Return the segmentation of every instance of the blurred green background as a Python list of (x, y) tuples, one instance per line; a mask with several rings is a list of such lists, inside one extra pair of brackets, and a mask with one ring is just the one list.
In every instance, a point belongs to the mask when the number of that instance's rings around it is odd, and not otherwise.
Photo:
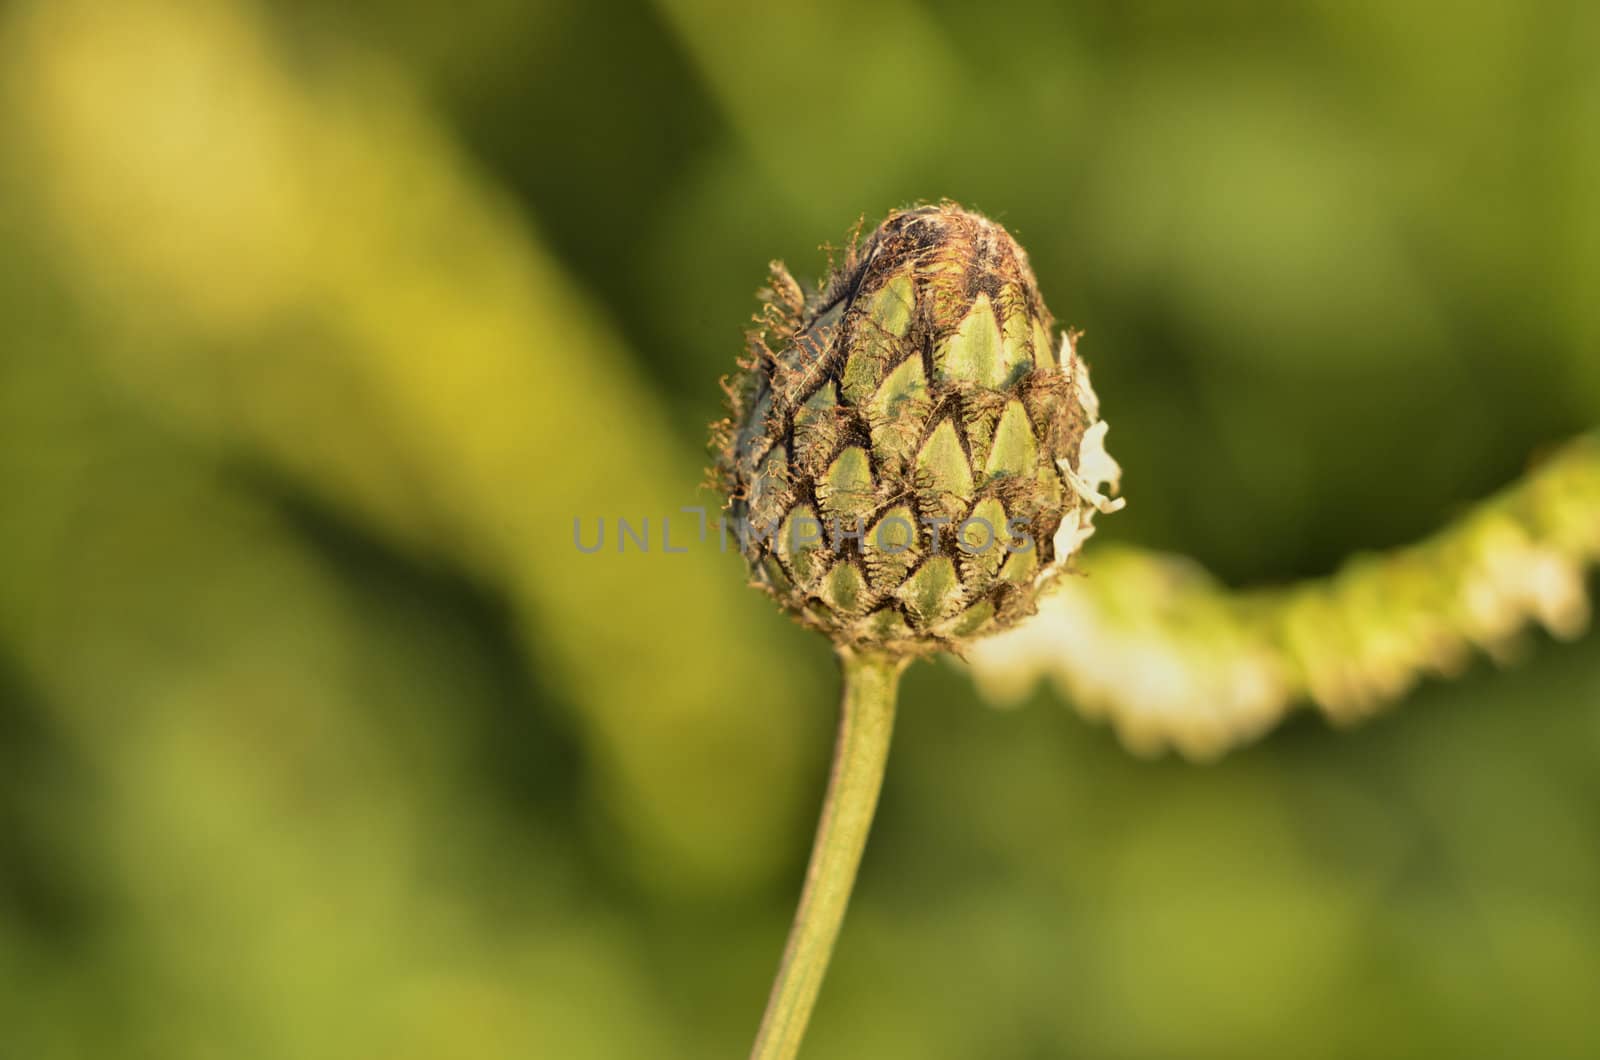
[[(1057, 316), (1082, 329), (1131, 502), (1103, 536), (1192, 554), (1236, 586), (1325, 573), (1346, 553), (1408, 542), (1519, 474), (1531, 455), (1600, 419), (1600, 7), (1573, 2), (1038, 3), (1007, 10), (955, 4), (465, 3), (14, 0), (0, 6), (0, 1058), (732, 1058), (747, 1049), (787, 927), (826, 770), (836, 687), (827, 649), (746, 589), (734, 555), (577, 555), (572, 518), (659, 517), (698, 502), (703, 439), (770, 257), (814, 277), (857, 217), (945, 195), (995, 215), (1019, 236)], [(1041, 692), (1019, 712), (987, 709), (957, 666), (924, 663), (910, 672), (883, 807), (808, 1056), (937, 1058), (1600, 1055), (1600, 656), (1593, 636), (1568, 647), (1532, 641), (1520, 667), (1428, 687), (1386, 718), (1344, 734), (1309, 716), (1213, 767), (1136, 760)]]

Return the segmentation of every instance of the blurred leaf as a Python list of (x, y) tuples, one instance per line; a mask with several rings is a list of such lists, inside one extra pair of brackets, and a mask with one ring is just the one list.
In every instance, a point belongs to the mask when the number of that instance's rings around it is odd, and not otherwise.
[[(648, 396), (627, 376), (616, 338), (379, 63), (351, 54), (304, 86), (291, 77), (264, 26), (231, 4), (125, 4), (114, 13), (61, 3), (28, 12), (14, 41), (13, 100), (69, 269), (106, 324), (118, 380), (142, 399), (229, 445), (247, 445), (409, 543), (445, 550), (511, 591), (538, 625), (531, 658), (571, 688), (604, 773), (603, 796), (655, 878), (741, 877), (770, 868), (778, 853), (769, 829), (797, 800), (798, 725), (820, 689), (766, 640), (743, 635), (753, 621), (782, 626), (738, 581), (735, 559), (701, 547), (682, 557), (661, 554), (662, 518), (673, 515), (679, 543), (694, 536), (697, 470)], [(651, 519), (657, 552), (587, 559), (572, 548), (573, 520)]]
[(1272, 728), (1299, 700), (1308, 699), (1337, 722), (1356, 720), (1409, 693), (1424, 675), (1457, 677), (1474, 648), (1508, 661), (1529, 623), (1537, 622), (1560, 638), (1575, 639), (1586, 630), (1591, 613), (1586, 582), (1590, 567), (1600, 564), (1600, 434), (1577, 440), (1503, 493), (1427, 541), (1407, 549), (1351, 559), (1337, 575), (1277, 589), (1230, 594), (1190, 561), (1127, 549), (1091, 553), (1086, 577), (1066, 580), (1041, 604), (1041, 615), (1020, 627), (974, 645), (969, 654), (975, 676), (992, 699), (1016, 699), (1044, 674), (1090, 716), (1108, 718), (1130, 749), (1150, 754), (1171, 746), (1195, 758), (1211, 758)]

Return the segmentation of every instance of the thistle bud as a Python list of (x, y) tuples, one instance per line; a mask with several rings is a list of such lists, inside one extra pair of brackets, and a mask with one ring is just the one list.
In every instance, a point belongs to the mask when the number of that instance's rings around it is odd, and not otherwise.
[(808, 296), (777, 262), (737, 377), (726, 383), (731, 415), (716, 429), (717, 475), (754, 582), (801, 621), (848, 647), (909, 655), (952, 649), (1032, 615), (1040, 592), (1065, 566), (1091, 532), (1093, 515), (1120, 508), (1099, 487), (1116, 488), (1120, 471), (1104, 450), (1106, 428), (1071, 331), (1057, 337), (1024, 252), (1000, 225), (951, 203), (896, 211), (863, 241), (856, 241), (819, 291)]

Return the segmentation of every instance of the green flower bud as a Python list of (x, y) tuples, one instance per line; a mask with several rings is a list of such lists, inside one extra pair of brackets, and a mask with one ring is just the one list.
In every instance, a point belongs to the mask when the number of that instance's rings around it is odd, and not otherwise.
[(965, 641), (1008, 627), (1033, 612), (1040, 592), (1064, 567), (1092, 531), (1092, 515), (1121, 507), (1099, 491), (1103, 483), (1115, 490), (1120, 471), (1103, 449), (1107, 429), (1071, 332), (1057, 337), (1024, 252), (1001, 226), (950, 202), (896, 212), (850, 251), (818, 293), (808, 296), (777, 262), (739, 375), (727, 385), (732, 415), (716, 429), (717, 475), (755, 583), (803, 622), (848, 647), (908, 655), (960, 648)]

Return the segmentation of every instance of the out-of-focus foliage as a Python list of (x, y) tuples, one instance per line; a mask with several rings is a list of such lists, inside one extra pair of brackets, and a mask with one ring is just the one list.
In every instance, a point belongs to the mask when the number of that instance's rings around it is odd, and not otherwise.
[(1526, 627), (1535, 624), (1559, 638), (1572, 641), (1586, 634), (1592, 613), (1585, 580), (1600, 557), (1600, 433), (1583, 437), (1517, 485), (1424, 543), (1351, 560), (1338, 574), (1279, 589), (1229, 593), (1191, 561), (1127, 548), (1100, 552), (1086, 577), (1062, 579), (1032, 622), (974, 645), (968, 654), (981, 687), (999, 701), (1020, 699), (1040, 675), (1053, 675), (1063, 694), (1094, 716), (1107, 716), (1130, 748), (1148, 753), (1174, 747), (1196, 758), (1211, 758), (1270, 729), (1305, 698), (1338, 722), (1357, 721), (1412, 691), (1423, 676), (1458, 677), (1477, 649), (1509, 663), (1526, 647)]
[[(742, 1052), (780, 947), (828, 751), (832, 693), (826, 651), (742, 587), (738, 560), (707, 545), (663, 555), (659, 520), (699, 502), (700, 440), (768, 258), (820, 273), (816, 243), (906, 201), (947, 195), (996, 215), (1020, 237), (1057, 315), (1081, 327), (1132, 504), (1105, 533), (1130, 545), (1189, 553), (1234, 586), (1326, 575), (1344, 555), (1415, 541), (1518, 476), (1531, 455), (1600, 421), (1600, 13), (1566, 3), (1034, 4), (1003, 15), (952, 4), (478, 3), (16, 0), (0, 16), (0, 1057), (706, 1057)], [(1215, 768), (1138, 761), (1037, 694), (1023, 713), (986, 711), (957, 667), (913, 669), (877, 833), (810, 1048), (824, 1057), (1592, 1055), (1600, 1048), (1600, 663), (1593, 639), (1529, 646), (1521, 667), (1424, 687), (1401, 712), (1348, 734), (1308, 717)], [(579, 554), (573, 518), (652, 519), (656, 552)]]

